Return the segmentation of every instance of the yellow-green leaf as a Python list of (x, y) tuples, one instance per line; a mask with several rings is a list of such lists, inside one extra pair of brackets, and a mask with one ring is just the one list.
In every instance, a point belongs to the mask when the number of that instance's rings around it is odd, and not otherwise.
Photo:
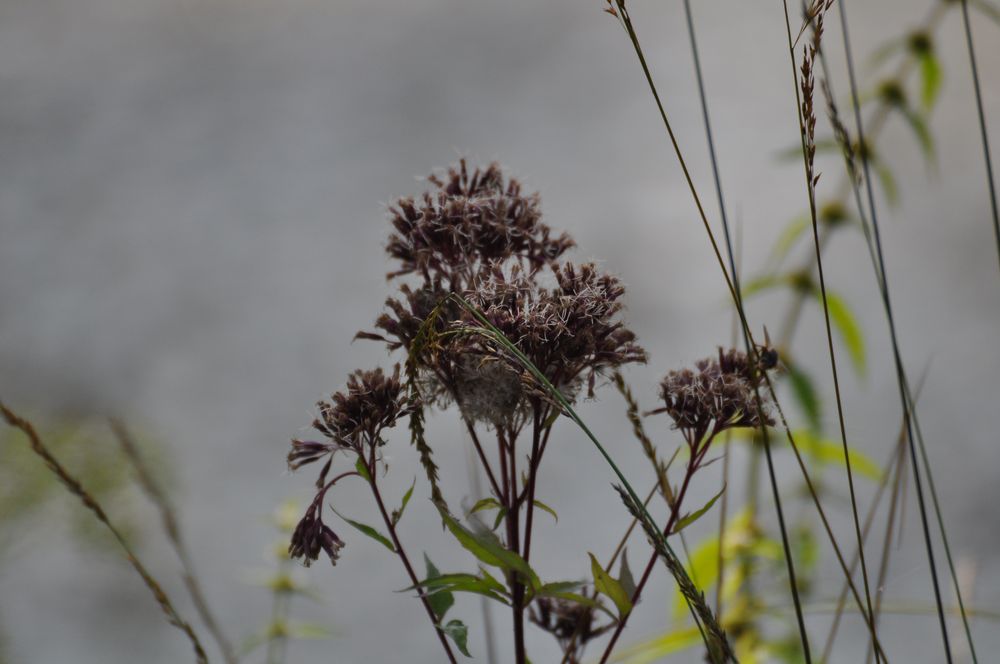
[(365, 524), (352, 520), (334, 510), (340, 518), (367, 536), (382, 544), (382, 545), (395, 554), (396, 550), (392, 542), (386, 537), (380, 533), (374, 528)]
[[(863, 376), (866, 369), (866, 355), (864, 338), (853, 314), (843, 298), (828, 289), (826, 293), (826, 302), (832, 325), (836, 328), (857, 372)], [(816, 295), (822, 307), (822, 296), (817, 288)]]
[(721, 490), (710, 499), (704, 506), (692, 513), (685, 516), (678, 520), (677, 524), (673, 527), (673, 533), (677, 533), (696, 521), (707, 512), (724, 492), (726, 487), (724, 485)]
[[(836, 463), (842, 466), (846, 466), (842, 443), (822, 438), (806, 430), (799, 430), (793, 433), (794, 440), (801, 451), (822, 463)], [(877, 463), (861, 451), (848, 447), (848, 458), (851, 464), (852, 471), (857, 472), (875, 481), (881, 480), (882, 472)]]
[(592, 553), (588, 553), (591, 563), (591, 569), (596, 590), (605, 595), (614, 603), (619, 613), (619, 617), (623, 617), (629, 613), (632, 607), (631, 599), (627, 594), (621, 583), (605, 571), (603, 567)]

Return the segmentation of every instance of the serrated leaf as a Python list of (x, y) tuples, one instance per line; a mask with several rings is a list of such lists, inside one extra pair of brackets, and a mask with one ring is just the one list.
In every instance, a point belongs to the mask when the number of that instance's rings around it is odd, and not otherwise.
[(596, 590), (610, 599), (615, 605), (621, 618), (628, 614), (631, 610), (632, 606), (631, 598), (627, 594), (619, 581), (615, 579), (607, 573), (596, 558), (592, 553), (588, 553), (591, 561), (591, 569)]
[(708, 511), (723, 494), (726, 488), (725, 484), (720, 491), (716, 494), (702, 507), (696, 511), (679, 519), (672, 532), (675, 534), (679, 532), (696, 521)]
[(558, 515), (553, 509), (542, 502), (538, 500), (534, 500), (533, 502), (535, 506), (547, 512), (558, 522)]
[[(832, 325), (837, 331), (859, 375), (864, 376), (866, 369), (866, 356), (864, 338), (853, 314), (843, 298), (828, 289), (826, 293), (826, 302)], [(818, 288), (815, 293), (821, 307), (823, 306), (822, 296)]]
[(382, 545), (395, 554), (396, 550), (392, 542), (386, 537), (380, 533), (374, 528), (365, 524), (349, 519), (334, 509), (334, 512), (343, 520), (367, 536), (382, 544)]
[(536, 588), (542, 585), (537, 575), (520, 555), (505, 548), (498, 538), (491, 531), (485, 530), (474, 532), (463, 526), (442, 507), (438, 506), (439, 511), (448, 529), (463, 547), (478, 558), (482, 562), (509, 572), (515, 572), (521, 575), (531, 588)]
[(467, 645), (468, 631), (466, 626), (459, 620), (454, 619), (443, 625), (439, 625), (439, 629), (450, 637), (464, 656), (472, 658), (468, 650)]
[(410, 488), (403, 496), (400, 507), (392, 513), (391, 520), (394, 526), (399, 522), (412, 495), (415, 485), (415, 477)]
[(795, 364), (786, 362), (793, 396), (803, 413), (812, 431), (820, 431), (822, 414), (821, 409), (821, 404), (811, 378)]
[[(433, 612), (439, 621), (443, 619), (447, 612), (454, 604), (454, 597), (449, 591), (440, 591), (429, 595), (427, 599), (430, 606)], [(438, 578), (441, 576), (440, 572), (425, 553), (424, 558), (427, 571), (427, 582)]]

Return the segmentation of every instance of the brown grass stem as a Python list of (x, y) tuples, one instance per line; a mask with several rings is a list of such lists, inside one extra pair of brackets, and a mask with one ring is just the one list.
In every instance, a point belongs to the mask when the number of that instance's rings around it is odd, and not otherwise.
[(0, 412), (7, 424), (25, 434), (34, 453), (41, 458), (52, 473), (56, 476), (69, 492), (78, 498), (110, 532), (124, 552), (128, 561), (150, 591), (171, 625), (183, 632), (191, 643), (198, 664), (207, 664), (208, 658), (200, 641), (191, 625), (180, 616), (166, 592), (150, 573), (121, 533), (111, 522), (103, 508), (91, 494), (87, 492), (79, 480), (74, 476), (52, 455), (30, 422), (16, 414), (0, 401)]

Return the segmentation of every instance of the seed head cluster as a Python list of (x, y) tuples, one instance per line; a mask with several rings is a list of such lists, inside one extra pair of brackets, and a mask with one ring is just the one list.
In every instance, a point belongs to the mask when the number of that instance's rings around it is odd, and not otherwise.
[(567, 662), (578, 662), (580, 654), (587, 642), (603, 634), (611, 628), (613, 624), (599, 626), (595, 624), (595, 611), (590, 607), (570, 600), (541, 597), (532, 602), (529, 612), (529, 619), (543, 630), (553, 635), (559, 642), (564, 652), (571, 648)]
[[(728, 428), (743, 427), (758, 427), (763, 423), (769, 425), (774, 424), (769, 414), (769, 403), (759, 388), (764, 374), (741, 350), (719, 348), (718, 357), (697, 361), (695, 370), (687, 369), (670, 371), (660, 384), (660, 396), (666, 406), (653, 412), (666, 412), (674, 421), (675, 428), (682, 431), (688, 440), (699, 441), (707, 434), (715, 435)], [(756, 400), (758, 391), (762, 395), (759, 409)]]
[[(618, 278), (601, 272), (594, 264), (574, 265), (562, 257), (575, 243), (566, 233), (558, 235), (541, 222), (539, 194), (524, 194), (520, 182), (505, 176), (497, 164), (470, 172), (464, 160), (445, 175), (428, 178), (434, 188), (418, 199), (402, 198), (389, 210), (393, 231), (386, 251), (400, 266), (388, 276), (419, 275), (418, 284), (401, 284), (398, 295), (388, 298), (385, 312), (375, 321), (376, 332), (360, 332), (358, 337), (384, 341), (390, 349), (420, 353), (422, 393), (428, 403), (457, 404), (465, 418), (496, 426), (507, 425), (516, 430), (525, 417), (531, 397), (547, 398), (520, 363), (475, 332), (482, 329), (479, 320), (448, 297), (451, 292), (463, 296), (526, 355), (564, 395), (577, 395), (585, 381), (590, 395), (598, 373), (632, 362), (645, 362), (646, 354), (621, 320), (625, 288)], [(435, 343), (415, 346), (421, 331), (435, 338)], [(437, 307), (436, 320), (427, 321)]]
[(336, 392), (329, 400), (317, 403), (319, 414), (312, 426), (326, 437), (327, 441), (313, 441), (293, 440), (287, 458), (289, 469), (295, 470), (328, 456), (316, 482), (317, 493), (293, 534), (288, 554), (293, 558), (302, 558), (306, 565), (317, 559), (321, 551), (325, 551), (334, 565), (345, 543), (322, 521), (322, 507), (324, 496), (337, 480), (326, 482), (336, 451), (351, 451), (359, 455), (373, 454), (376, 448), (384, 445), (383, 430), (392, 426), (412, 409), (400, 380), (398, 364), (390, 376), (379, 368), (369, 371), (357, 370), (349, 376), (345, 392)]
[(497, 163), (470, 172), (463, 159), (457, 167), (451, 167), (444, 176), (433, 175), (427, 180), (435, 187), (418, 198), (408, 197), (399, 199), (390, 209), (390, 219), (394, 229), (387, 246), (388, 255), (400, 264), (390, 277), (415, 273), (423, 277), (426, 284), (458, 291), (468, 285), (481, 267), (493, 262), (513, 259), (535, 271), (556, 260), (575, 244), (565, 232), (555, 237), (549, 227), (541, 223), (540, 196), (522, 193), (522, 185), (515, 179), (506, 177)]

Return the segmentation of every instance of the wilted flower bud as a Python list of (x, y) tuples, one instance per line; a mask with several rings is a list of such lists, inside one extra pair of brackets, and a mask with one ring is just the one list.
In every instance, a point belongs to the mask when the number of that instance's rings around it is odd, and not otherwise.
[(334, 566), (339, 557), (339, 552), (345, 545), (335, 532), (323, 523), (319, 508), (322, 498), (322, 492), (308, 509), (294, 531), (288, 551), (291, 558), (301, 558), (304, 565), (308, 567), (313, 561), (317, 560), (321, 551), (325, 552)]

